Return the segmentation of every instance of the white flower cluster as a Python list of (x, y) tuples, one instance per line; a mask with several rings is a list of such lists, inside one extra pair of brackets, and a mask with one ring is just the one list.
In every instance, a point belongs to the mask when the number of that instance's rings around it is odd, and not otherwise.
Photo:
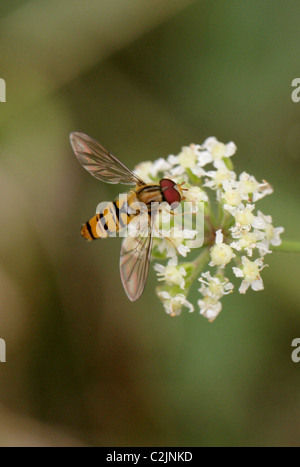
[(234, 286), (225, 275), (230, 274), (241, 280), (238, 291), (244, 295), (250, 287), (253, 291), (261, 291), (264, 287), (260, 272), (267, 266), (264, 262), (264, 257), (272, 252), (271, 247), (281, 245), (280, 234), (284, 231), (283, 227), (274, 228), (271, 216), (264, 215), (260, 210), (256, 211), (256, 202), (274, 191), (267, 181), (258, 182), (255, 177), (244, 172), (238, 176), (234, 170), (231, 158), (237, 150), (234, 143), (223, 144), (212, 136), (201, 145), (192, 144), (183, 148), (178, 155), (171, 155), (166, 159), (159, 159), (154, 162), (145, 162), (138, 165), (135, 170), (138, 175), (148, 182), (156, 182), (162, 178), (170, 178), (179, 184), (184, 182), (183, 201), (191, 201), (196, 213), (200, 202), (205, 204), (205, 235), (204, 244), (199, 251), (200, 255), (196, 260), (189, 262), (179, 262), (178, 257), (185, 257), (190, 253), (189, 242), (197, 233), (192, 229), (186, 229), (181, 236), (176, 235), (176, 226), (164, 234), (162, 239), (156, 242), (154, 253), (158, 258), (168, 259), (167, 265), (155, 264), (154, 268), (162, 285), (158, 286), (157, 293), (167, 313), (173, 316), (180, 314), (183, 306), (192, 312), (195, 308), (187, 299), (192, 285), (197, 279), (200, 283), (198, 304), (201, 315), (212, 321), (217, 317), (222, 309), (221, 300), (223, 296), (233, 292)]

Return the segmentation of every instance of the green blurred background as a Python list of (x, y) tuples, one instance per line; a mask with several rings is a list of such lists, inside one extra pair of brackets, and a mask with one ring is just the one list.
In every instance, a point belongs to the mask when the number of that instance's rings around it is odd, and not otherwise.
[(172, 319), (166, 315), (154, 293), (155, 275), (151, 270), (148, 286), (139, 302), (129, 303), (122, 288), (118, 270), (120, 238), (88, 245), (80, 238), (79, 227), (93, 213), (98, 202), (116, 197), (119, 188), (102, 184), (88, 175), (76, 161), (67, 139), (70, 131), (88, 132), (129, 165), (179, 152), (182, 145), (201, 142), (210, 135), (226, 142), (233, 139), (239, 149), (234, 162), (238, 172), (246, 170), (260, 179), (266, 178), (275, 188), (274, 195), (259, 203), (262, 210), (273, 215), (275, 225), (286, 226), (286, 238), (299, 239), (300, 104), (291, 102), (292, 80), (300, 75), (300, 3), (290, 0), (241, 1), (179, 0), (45, 0), (0, 2), (0, 76), (7, 82), (7, 102), (0, 104), (0, 182), (1, 216), (0, 247), (0, 335), (7, 343), (7, 364), (0, 364), (0, 446), (249, 446), (300, 446), (300, 366), (291, 361), (291, 341), (300, 335), (299, 255), (277, 253), (268, 258), (269, 268), (264, 271), (265, 292), (233, 295), (224, 300), (223, 312), (213, 325), (194, 312)]

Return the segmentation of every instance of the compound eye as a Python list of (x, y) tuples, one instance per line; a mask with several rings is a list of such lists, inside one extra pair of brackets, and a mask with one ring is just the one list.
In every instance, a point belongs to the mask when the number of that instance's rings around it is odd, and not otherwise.
[(161, 181), (160, 179), (160, 183), (159, 181), (161, 187), (163, 191), (167, 189), (168, 188), (173, 188), (176, 184), (172, 180), (168, 179), (162, 179)]
[(176, 209), (176, 208), (181, 201), (181, 196), (178, 190), (175, 188), (176, 184), (172, 180), (166, 179), (162, 179), (160, 182), (161, 190), (162, 188), (163, 197), (166, 202), (171, 205), (172, 209)]

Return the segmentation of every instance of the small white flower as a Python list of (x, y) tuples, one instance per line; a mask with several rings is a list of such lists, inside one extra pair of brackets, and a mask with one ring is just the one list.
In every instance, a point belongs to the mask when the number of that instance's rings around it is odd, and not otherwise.
[(178, 260), (177, 262), (177, 257), (173, 257), (175, 258), (171, 258), (166, 266), (159, 264), (158, 263), (154, 265), (154, 270), (156, 271), (160, 281), (165, 281), (169, 285), (178, 285), (183, 291), (185, 287), (185, 281), (184, 277), (187, 275), (186, 270), (182, 267), (177, 266)]
[(263, 180), (263, 183), (259, 183), (254, 176), (252, 176), (245, 172), (244, 172), (239, 176), (238, 188), (241, 194), (245, 200), (249, 200), (249, 196), (252, 195), (252, 202), (256, 202), (261, 199), (265, 196), (269, 194), (273, 193), (273, 189), (269, 183)]
[(252, 176), (245, 172), (243, 172), (239, 177), (238, 188), (241, 194), (246, 196), (247, 194), (246, 199), (248, 199), (249, 195), (258, 192), (259, 188), (259, 182), (256, 180), (254, 176)]
[(178, 164), (185, 168), (191, 168), (195, 166), (197, 161), (197, 157), (196, 146), (192, 144), (191, 145), (187, 147), (183, 147), (182, 150), (178, 156)]
[(215, 164), (216, 162), (221, 160), (225, 158), (228, 158), (234, 155), (237, 149), (236, 145), (232, 142), (230, 142), (226, 144), (219, 142), (215, 137), (211, 137), (207, 139), (206, 139), (202, 146), (202, 148), (208, 152), (211, 156), (214, 163)]
[(223, 268), (230, 262), (235, 255), (231, 247), (223, 242), (223, 237), (222, 230), (220, 230), (216, 232), (216, 244), (212, 247), (210, 251), (211, 259), (212, 261), (208, 264), (211, 266), (219, 266)]
[(251, 212), (255, 209), (255, 205), (246, 205), (248, 206), (242, 209), (237, 209), (236, 213), (235, 214), (235, 219), (236, 223), (243, 227), (248, 226), (252, 226), (253, 222), (254, 222), (255, 218), (254, 214)]
[(197, 233), (198, 232), (194, 230), (184, 229), (183, 230), (176, 226), (169, 231), (161, 231), (161, 235), (164, 237), (158, 248), (161, 253), (166, 250), (167, 254), (167, 257), (172, 257), (176, 255), (176, 251), (182, 256), (186, 257), (191, 250), (185, 244), (185, 240), (190, 239), (194, 239)]
[(181, 244), (177, 246), (177, 250), (180, 255), (184, 257), (186, 257), (189, 252), (191, 251), (189, 247), (188, 247), (182, 243)]
[(196, 165), (195, 166), (191, 168), (191, 172), (197, 177), (200, 179), (205, 176), (205, 172), (206, 173), (200, 166)]
[(227, 168), (225, 164), (222, 164), (217, 170), (211, 171), (209, 171), (204, 174), (212, 180), (207, 180), (203, 186), (206, 187), (216, 190), (223, 187), (224, 183), (227, 182), (231, 182), (235, 180), (236, 176), (235, 172), (231, 171)]
[(165, 291), (158, 291), (158, 296), (162, 302), (166, 312), (168, 314), (171, 316), (176, 316), (180, 314), (182, 310), (182, 306), (188, 308), (189, 313), (194, 311), (194, 307), (186, 298), (183, 294), (178, 294), (174, 296), (171, 296), (169, 292)]
[(222, 305), (220, 301), (216, 300), (210, 296), (206, 296), (202, 299), (198, 299), (198, 305), (200, 310), (200, 314), (204, 316), (206, 318), (211, 322), (215, 320), (220, 313), (222, 309)]
[(208, 201), (208, 197), (206, 193), (201, 188), (196, 186), (193, 186), (184, 191), (184, 201), (187, 201), (195, 203), (202, 202), (206, 202)]
[(258, 211), (258, 217), (261, 221), (262, 223), (262, 227), (261, 227), (265, 232), (266, 237), (265, 238), (265, 244), (268, 249), (270, 244), (276, 246), (277, 246), (281, 245), (282, 241), (280, 237), (280, 235), (284, 232), (284, 228), (283, 227), (279, 227), (275, 228), (272, 224), (272, 218), (273, 217), (264, 215), (261, 211)]
[[(182, 176), (185, 174), (186, 170), (182, 166), (178, 165), (176, 166), (171, 168), (170, 172), (170, 176), (173, 180), (174, 177)], [(173, 157), (175, 157), (174, 155)]]
[(272, 237), (270, 240), (270, 242), (273, 246), (277, 246), (281, 245), (282, 241), (280, 237), (281, 234), (284, 233), (285, 230), (284, 227), (275, 227), (277, 228), (273, 228)]
[(171, 155), (168, 158), (168, 162), (173, 168), (169, 171), (173, 175), (181, 175), (185, 173), (186, 169), (190, 169), (195, 176), (200, 177), (204, 176), (205, 173), (198, 163), (199, 152), (200, 146), (198, 145), (192, 144), (189, 146), (184, 146), (181, 151), (177, 156)]
[(252, 262), (246, 256), (242, 256), (242, 268), (233, 267), (233, 271), (236, 277), (244, 278), (240, 287), (238, 291), (242, 294), (245, 294), (250, 286), (255, 291), (259, 291), (264, 289), (263, 281), (260, 275), (260, 271), (268, 265), (263, 265), (263, 258), (259, 258)]
[(227, 278), (221, 281), (219, 277), (212, 277), (210, 272), (208, 271), (200, 275), (202, 276), (198, 279), (201, 284), (201, 288), (199, 289), (200, 293), (204, 296), (209, 296), (217, 300), (219, 300), (223, 296), (231, 293), (234, 287), (232, 283), (231, 284)]
[(238, 207), (241, 205), (242, 201), (242, 197), (237, 187), (237, 183), (233, 180), (229, 181), (230, 180), (225, 180), (222, 185), (223, 191), (221, 195), (221, 197), (225, 203), (224, 208), (230, 211), (230, 207)]
[(171, 166), (175, 166), (179, 164), (178, 160), (178, 156), (171, 154), (170, 154), (167, 159), (167, 161)]
[(188, 181), (187, 169), (191, 170), (191, 171), (196, 177), (200, 178), (204, 176), (205, 172), (202, 168), (199, 162), (200, 146), (198, 145), (192, 144), (187, 147), (183, 147), (181, 151), (178, 156), (170, 155), (168, 158), (168, 162), (172, 167), (170, 171), (171, 176), (180, 176), (185, 177)]
[(245, 232), (249, 232), (252, 227), (257, 229), (261, 229), (264, 225), (262, 221), (259, 217), (254, 215), (253, 212), (255, 208), (255, 204), (247, 204), (246, 207), (244, 205), (242, 208), (228, 207), (228, 211), (234, 216), (236, 223), (230, 230), (233, 238), (238, 238), (242, 236)]
[(201, 167), (203, 167), (213, 162), (213, 158), (211, 153), (209, 151), (205, 150), (200, 150), (198, 154), (198, 165)]
[(161, 158), (160, 158), (156, 160), (155, 160), (151, 169), (150, 170), (150, 174), (154, 177), (155, 177), (159, 174), (157, 173), (165, 172), (169, 170), (170, 170), (171, 166), (165, 159)]
[(234, 249), (238, 251), (246, 250), (247, 254), (247, 255), (251, 257), (253, 253), (253, 250), (258, 247), (258, 240), (264, 238), (261, 232), (259, 231), (255, 231), (257, 232), (244, 232), (238, 240), (231, 243), (230, 246)]
[(152, 181), (151, 176), (153, 169), (154, 165), (153, 162), (149, 161), (145, 161), (147, 162), (142, 162), (137, 165), (136, 166), (134, 169), (134, 173), (140, 177), (144, 182), (149, 183), (153, 183), (153, 179)]

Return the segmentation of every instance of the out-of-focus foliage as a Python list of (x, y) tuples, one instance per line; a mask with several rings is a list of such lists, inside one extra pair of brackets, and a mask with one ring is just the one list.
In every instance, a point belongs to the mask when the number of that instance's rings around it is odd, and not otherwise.
[(286, 226), (286, 237), (299, 239), (300, 106), (291, 101), (291, 80), (299, 75), (300, 37), (299, 19), (300, 5), (290, 0), (218, 1), (97, 0), (22, 0), (0, 4), (0, 76), (7, 82), (7, 103), (0, 105), (0, 188), (1, 210), (0, 255), (0, 336), (7, 342), (7, 364), (0, 364), (0, 395), (1, 406), (0, 445), (85, 445), (136, 446), (299, 445), (300, 431), (299, 367), (291, 361), (291, 341), (300, 335), (299, 284), (299, 257), (277, 253), (269, 259), (270, 268), (264, 272), (265, 292), (244, 297), (236, 294), (229, 298), (219, 319), (212, 326), (196, 313), (173, 319), (165, 315), (154, 293), (155, 278), (152, 272), (145, 294), (136, 304), (129, 303), (121, 287), (118, 269), (119, 239), (87, 244), (79, 237), (80, 224), (93, 214), (98, 202), (116, 197), (119, 189), (93, 180), (77, 163), (68, 142), (68, 133), (75, 130), (90, 133), (131, 167), (137, 162), (179, 152), (181, 145), (202, 142), (208, 135), (237, 142), (236, 168), (254, 173), (258, 179), (265, 178), (275, 186), (274, 196), (262, 202), (262, 209), (273, 214), (275, 224)]

